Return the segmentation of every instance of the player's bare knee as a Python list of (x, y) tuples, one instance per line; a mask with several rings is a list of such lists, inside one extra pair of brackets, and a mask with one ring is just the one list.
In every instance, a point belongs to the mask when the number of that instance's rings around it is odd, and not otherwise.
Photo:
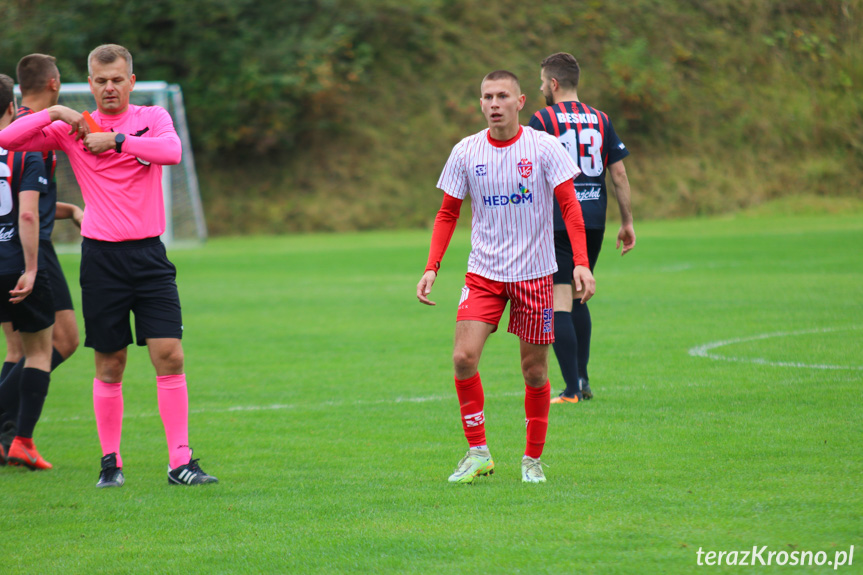
[(75, 320), (74, 311), (70, 313), (63, 311), (57, 313), (56, 318), (53, 335), (53, 345), (65, 360), (67, 359), (76, 351), (80, 344), (80, 338), (77, 324)]
[(177, 346), (176, 348), (164, 349), (153, 355), (153, 362), (159, 374), (178, 374), (183, 373), (184, 365), (184, 355), (182, 347)]
[(97, 379), (107, 383), (117, 383), (122, 381), (125, 367), (125, 363), (117, 360), (103, 362), (97, 366), (96, 373)]
[(80, 340), (76, 331), (75, 333), (71, 333), (55, 338), (54, 346), (58, 352), (64, 359), (67, 359), (79, 348)]
[(536, 363), (522, 363), (522, 372), (526, 384), (531, 387), (543, 387), (548, 380), (548, 366)]
[[(468, 350), (456, 349), (453, 353), (453, 364), (457, 377), (460, 374), (468, 374), (467, 377), (470, 377), (477, 369), (480, 355)], [(466, 377), (460, 377), (460, 379), (464, 379)]]

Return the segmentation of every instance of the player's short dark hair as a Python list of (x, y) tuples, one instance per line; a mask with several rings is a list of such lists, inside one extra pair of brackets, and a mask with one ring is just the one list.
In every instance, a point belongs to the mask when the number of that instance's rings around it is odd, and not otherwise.
[(19, 62), (16, 70), (19, 87), (22, 95), (25, 96), (42, 92), (46, 87), (50, 79), (58, 77), (59, 73), (56, 63), (56, 58), (49, 55), (35, 53), (23, 57)]
[(8, 108), (9, 104), (14, 101), (14, 82), (12, 78), (4, 74), (0, 74), (0, 115), (4, 114)]
[(542, 61), (541, 66), (548, 79), (555, 78), (563, 89), (574, 89), (578, 87), (580, 72), (579, 65), (575, 57), (568, 53), (560, 52), (549, 56)]
[(517, 76), (513, 73), (507, 70), (496, 70), (489, 73), (483, 78), (481, 85), (487, 81), (508, 79), (513, 81), (516, 84), (517, 90), (520, 94), (521, 90), (520, 87), (520, 83)]
[(123, 58), (127, 64), (128, 75), (131, 76), (133, 72), (133, 61), (131, 53), (125, 47), (115, 44), (103, 44), (92, 50), (88, 57), (88, 73), (92, 77), (92, 68), (91, 63), (95, 61), (101, 64), (110, 64), (114, 62), (119, 58)]

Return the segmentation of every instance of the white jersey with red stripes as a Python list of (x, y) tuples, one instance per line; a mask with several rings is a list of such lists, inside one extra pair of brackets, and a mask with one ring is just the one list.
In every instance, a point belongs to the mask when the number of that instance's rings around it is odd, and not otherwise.
[(464, 200), (469, 193), (472, 204), (472, 246), (467, 271), (499, 282), (517, 282), (550, 275), (557, 271), (553, 234), (554, 187), (580, 174), (580, 170), (556, 138), (528, 127), (520, 127), (519, 134), (507, 142), (492, 140), (487, 129), (464, 139), (454, 147), (436, 186), (453, 197)]

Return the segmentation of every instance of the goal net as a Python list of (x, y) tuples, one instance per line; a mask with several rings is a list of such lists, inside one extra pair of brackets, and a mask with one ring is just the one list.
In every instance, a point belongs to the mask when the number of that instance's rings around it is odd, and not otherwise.
[[(166, 109), (172, 117), (183, 147), (182, 162), (177, 166), (163, 166), (162, 182), (166, 214), (166, 229), (161, 239), (168, 245), (196, 244), (205, 241), (207, 232), (200, 196), (191, 144), (181, 90), (178, 85), (164, 82), (136, 82), (130, 101), (134, 105), (157, 105)], [(81, 192), (73, 173), (67, 156), (61, 151), (57, 151), (56, 177), (59, 201), (71, 203), (84, 207)], [(62, 85), (58, 103), (78, 111), (95, 111), (96, 105), (87, 83), (66, 83)], [(58, 221), (53, 237), (54, 242), (59, 244), (80, 242), (80, 236), (77, 228), (72, 224), (65, 225)]]

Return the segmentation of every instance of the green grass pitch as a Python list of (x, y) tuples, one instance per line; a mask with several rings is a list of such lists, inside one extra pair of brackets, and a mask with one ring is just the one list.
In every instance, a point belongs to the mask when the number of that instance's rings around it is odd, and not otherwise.
[[(4, 536), (2, 573), (635, 573), (752, 572), (752, 567), (697, 567), (697, 550), (824, 551), (829, 556), (854, 544), (858, 556), (840, 572), (863, 572), (863, 411), (860, 406), (863, 377), (863, 215), (771, 215), (640, 223), (637, 249), (623, 259), (614, 250), (611, 223), (596, 273), (599, 291), (590, 305), (594, 323), (590, 378), (596, 399), (574, 406), (552, 406), (545, 453), (547, 485), (522, 485), (518, 467), (524, 447), (523, 383), (519, 374), (516, 338), (502, 329), (491, 338), (481, 361), (489, 442), (497, 472), (471, 486), (452, 486), (445, 481), (466, 449), (452, 379), (451, 344), (470, 238), (461, 228), (456, 234), (433, 292), (437, 308), (418, 305), (414, 292), (427, 256), (429, 231), (216, 239), (200, 249), (172, 251), (183, 301), (192, 447), (206, 471), (220, 478), (220, 484), (193, 489), (167, 486), (165, 441), (156, 405), (155, 377), (143, 348), (131, 348), (126, 378), (123, 452), (127, 485), (119, 489), (96, 490), (100, 453), (92, 412), (93, 351), (83, 348), (56, 372), (35, 440), (55, 469), (39, 473), (0, 467), (0, 531)], [(71, 286), (77, 291), (77, 255), (63, 255)], [(563, 385), (552, 355), (550, 373), (555, 392)], [(782, 573), (811, 571), (786, 565)]]

